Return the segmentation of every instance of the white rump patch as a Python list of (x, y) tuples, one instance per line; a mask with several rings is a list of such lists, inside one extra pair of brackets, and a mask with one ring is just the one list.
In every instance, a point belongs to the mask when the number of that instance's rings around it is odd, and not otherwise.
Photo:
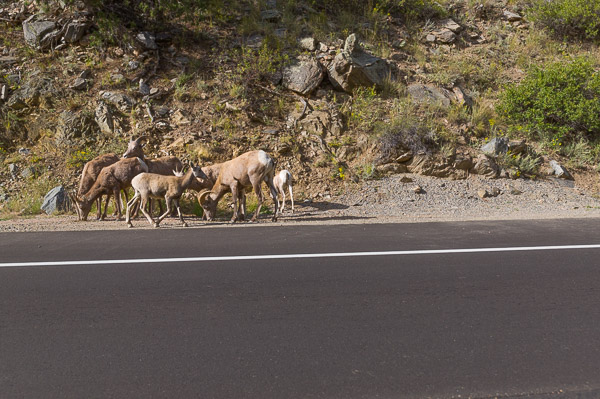
[(270, 158), (268, 154), (265, 151), (261, 150), (258, 153), (258, 159), (261, 164), (265, 166), (269, 163)]

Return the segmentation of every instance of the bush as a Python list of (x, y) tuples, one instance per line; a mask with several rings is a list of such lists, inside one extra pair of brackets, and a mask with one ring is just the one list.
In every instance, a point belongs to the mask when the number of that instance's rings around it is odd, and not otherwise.
[(596, 1), (582, 0), (534, 0), (530, 12), (530, 18), (539, 24), (546, 27), (556, 34), (562, 37), (581, 38), (592, 40), (600, 38), (600, 2)]
[(411, 151), (416, 154), (422, 152), (432, 154), (432, 149), (436, 147), (437, 138), (434, 132), (429, 128), (423, 124), (409, 119), (396, 119), (390, 123), (378, 124), (377, 130), (381, 130), (381, 134), (378, 138), (378, 147), (379, 153), (375, 164), (381, 164), (391, 162), (404, 152)]
[(563, 62), (552, 63), (542, 67), (534, 67), (527, 75), (520, 84), (509, 87), (503, 94), (498, 107), (499, 115), (504, 118), (512, 131), (518, 131), (527, 134), (530, 138), (555, 143), (568, 143), (580, 137), (598, 137), (600, 130), (600, 76), (590, 61), (584, 58), (577, 58)]

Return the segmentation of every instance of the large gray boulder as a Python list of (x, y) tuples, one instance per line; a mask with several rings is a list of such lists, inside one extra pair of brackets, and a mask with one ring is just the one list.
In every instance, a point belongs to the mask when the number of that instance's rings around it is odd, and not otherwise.
[(341, 52), (337, 54), (333, 61), (328, 67), (328, 76), (331, 83), (336, 89), (345, 91), (351, 93), (356, 87), (370, 87), (374, 86), (378, 89), (382, 89), (385, 80), (389, 78), (391, 74), (391, 70), (390, 66), (386, 60), (376, 57), (364, 51), (360, 46), (355, 34), (352, 34), (346, 39), (344, 48)]
[(57, 186), (51, 190), (45, 195), (41, 209), (48, 214), (51, 214), (58, 211), (66, 211), (68, 208), (68, 197), (63, 186)]
[(24, 37), (28, 45), (34, 48), (39, 48), (41, 43), (46, 35), (47, 35), (54, 31), (56, 27), (56, 23), (52, 21), (43, 20), (39, 21), (36, 20), (36, 16), (32, 16), (25, 20), (22, 25), (24, 33)]
[(496, 155), (506, 154), (509, 149), (509, 140), (504, 137), (496, 137), (491, 140), (480, 148), (481, 151), (487, 154)]
[(305, 96), (309, 94), (320, 85), (324, 77), (324, 73), (322, 67), (313, 57), (301, 59), (296, 63), (284, 69), (283, 73), (282, 84), (284, 87)]
[(127, 112), (131, 111), (135, 104), (135, 100), (125, 94), (106, 91), (101, 93), (101, 98), (117, 107), (121, 112)]
[(418, 84), (412, 84), (407, 87), (408, 94), (416, 103), (425, 104), (438, 105), (447, 108), (451, 105), (452, 93), (448, 90), (443, 88), (439, 88), (432, 85)]

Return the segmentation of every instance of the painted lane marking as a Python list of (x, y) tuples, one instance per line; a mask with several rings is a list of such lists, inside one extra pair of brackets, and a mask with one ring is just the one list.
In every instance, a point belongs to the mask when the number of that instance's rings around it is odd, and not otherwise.
[(173, 258), (124, 259), (106, 260), (93, 260), (20, 262), (0, 263), (0, 268), (11, 267), (54, 266), (95, 265), (130, 264), (159, 263), (200, 262), (263, 260), (290, 259), (316, 258), (358, 257), (377, 256), (399, 256), (414, 255), (447, 254), (476, 253), (533, 251), (562, 250), (595, 249), (600, 249), (600, 244), (592, 244), (590, 245), (571, 245), (549, 246), (483, 248), (450, 249), (428, 250), (377, 251), (373, 252), (351, 252), (329, 253), (289, 254), (261, 255), (233, 256), (193, 257)]

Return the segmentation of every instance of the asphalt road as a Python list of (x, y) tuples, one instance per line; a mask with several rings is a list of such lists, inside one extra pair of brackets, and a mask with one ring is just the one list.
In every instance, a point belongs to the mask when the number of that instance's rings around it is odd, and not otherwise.
[[(446, 398), (457, 397), (600, 398), (600, 247), (580, 248), (573, 245), (600, 244), (599, 219), (495, 222), (309, 226), (241, 226), (214, 228), (0, 234), (0, 398)], [(337, 253), (338, 255), (264, 259), (262, 255)], [(74, 261), (65, 265), (33, 266), (21, 262)], [(393, 253), (342, 257), (339, 253), (397, 251)], [(116, 260), (114, 264), (97, 264), (101, 260)], [(496, 248), (482, 253), (469, 249)]]

